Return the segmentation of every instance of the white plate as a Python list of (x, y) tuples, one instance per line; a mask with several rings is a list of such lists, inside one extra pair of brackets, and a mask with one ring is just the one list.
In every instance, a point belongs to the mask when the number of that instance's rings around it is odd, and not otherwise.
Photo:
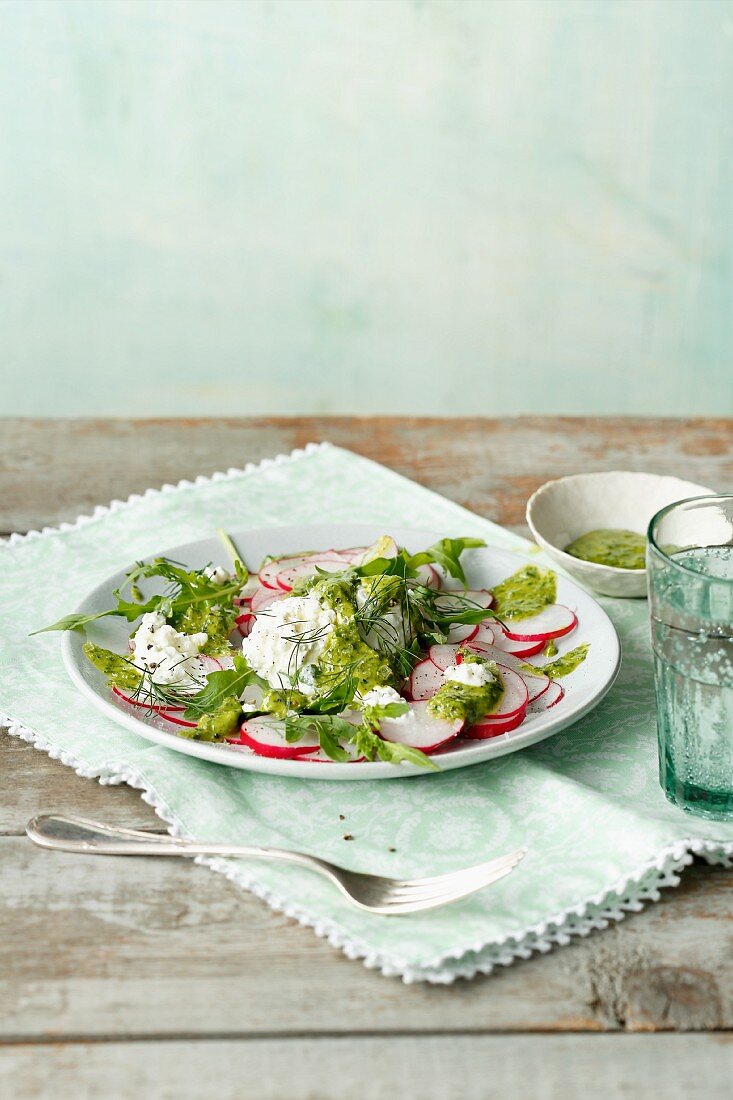
[[(175, 751), (231, 767), (284, 776), (315, 779), (362, 780), (438, 774), (413, 765), (393, 765), (381, 762), (349, 763), (322, 763), (260, 757), (244, 748), (194, 741), (177, 736), (165, 719), (148, 715), (112, 696), (105, 677), (85, 657), (81, 648), (86, 639), (106, 648), (125, 653), (131, 626), (122, 618), (110, 617), (88, 625), (85, 636), (79, 632), (66, 632), (62, 643), (64, 662), (74, 683), (105, 715), (134, 733)], [(557, 600), (575, 610), (580, 623), (571, 636), (558, 642), (560, 653), (583, 642), (591, 643), (587, 659), (564, 682), (565, 698), (545, 713), (531, 715), (514, 731), (483, 741), (457, 743), (435, 759), (443, 770), (479, 763), (530, 746), (569, 726), (595, 707), (612, 685), (620, 664), (620, 646), (614, 627), (601, 607), (575, 584), (558, 575)], [(288, 527), (231, 532), (236, 544), (246, 563), (255, 569), (267, 554), (278, 556), (303, 550), (370, 544), (385, 531), (370, 525), (335, 525)], [(511, 552), (490, 548), (465, 551), (462, 560), (471, 589), (490, 588), (529, 560)], [(228, 565), (221, 543), (215, 537), (163, 550), (164, 555), (198, 569), (211, 562)], [(124, 581), (124, 569), (95, 588), (75, 611), (88, 615), (111, 607), (111, 591)], [(390, 528), (389, 533), (412, 553), (438, 541), (445, 533)], [(142, 586), (147, 596), (157, 589)]]

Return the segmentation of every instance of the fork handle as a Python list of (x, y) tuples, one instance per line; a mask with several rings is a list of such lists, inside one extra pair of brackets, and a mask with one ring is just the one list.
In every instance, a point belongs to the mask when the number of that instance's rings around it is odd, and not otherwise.
[(198, 842), (135, 830), (114, 827), (86, 819), (53, 814), (43, 814), (30, 819), (26, 827), (26, 833), (33, 842), (44, 848), (86, 854), (111, 855), (148, 855), (194, 857), (199, 855), (240, 856), (285, 861), (307, 867), (331, 877), (331, 865), (317, 857), (294, 851), (276, 848)]

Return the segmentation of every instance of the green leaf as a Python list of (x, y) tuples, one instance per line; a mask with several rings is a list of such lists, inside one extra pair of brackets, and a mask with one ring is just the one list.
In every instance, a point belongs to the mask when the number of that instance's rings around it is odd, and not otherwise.
[(78, 630), (90, 623), (104, 617), (116, 614), (116, 612), (112, 610), (89, 615), (84, 615), (74, 614), (63, 617), (55, 623), (29, 633), (29, 637), (45, 632), (55, 631)]
[[(439, 766), (425, 754), (420, 751), (398, 743), (385, 741), (371, 727), (367, 720), (357, 729), (356, 740), (356, 750), (370, 760), (374, 760), (378, 758), (383, 761), (396, 764), (405, 761), (425, 768), (429, 770), (440, 771)], [(398, 707), (400, 704), (391, 704)]]
[(464, 550), (471, 548), (482, 547), (486, 545), (485, 541), (480, 539), (466, 537), (468, 538), (449, 538), (443, 539), (423, 551), (411, 556), (409, 560), (410, 567), (416, 568), (420, 565), (434, 563), (440, 565), (451, 576), (459, 580), (465, 585), (467, 584), (465, 575), (459, 559)]
[(117, 616), (125, 618), (131, 623), (147, 613), (158, 611), (168, 618), (182, 615), (188, 608), (203, 605), (220, 605), (239, 593), (242, 583), (239, 578), (226, 585), (217, 585), (201, 571), (190, 571), (169, 559), (158, 558), (146, 563), (137, 563), (126, 574), (126, 583), (134, 597), (140, 595), (136, 581), (146, 578), (158, 577), (169, 582), (169, 589), (166, 593), (152, 596), (142, 604), (123, 597), (121, 589), (113, 590), (112, 595), (116, 601), (116, 606), (93, 615), (69, 615), (46, 627), (33, 632), (33, 634), (56, 630), (77, 630), (98, 619), (108, 616)]
[(363, 710), (363, 714), (365, 719), (373, 729), (378, 729), (380, 724), (381, 720), (397, 718), (407, 713), (409, 709), (408, 703), (401, 703), (394, 702), (390, 703), (366, 706)]
[(442, 770), (436, 762), (419, 750), (396, 742), (382, 741), (379, 750), (380, 759), (395, 765), (403, 762), (410, 763), (437, 772)]
[(228, 696), (240, 696), (247, 685), (251, 683), (262, 682), (258, 676), (248, 667), (244, 658), (239, 654), (234, 654), (234, 668), (209, 673), (206, 678), (206, 685), (198, 692), (188, 698), (184, 718), (190, 720), (215, 711)]
[(295, 743), (310, 734), (318, 735), (320, 747), (332, 759), (339, 762), (348, 762), (351, 756), (339, 745), (339, 738), (348, 741), (354, 740), (355, 727), (337, 715), (316, 715), (302, 714), (288, 716), (285, 721), (285, 738), (288, 743)]

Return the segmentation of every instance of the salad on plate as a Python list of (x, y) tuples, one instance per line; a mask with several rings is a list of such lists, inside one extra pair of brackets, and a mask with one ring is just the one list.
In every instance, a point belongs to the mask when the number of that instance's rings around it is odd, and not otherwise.
[[(529, 562), (490, 589), (469, 590), (461, 560), (464, 553), (486, 544), (474, 538), (445, 538), (413, 555), (387, 534), (370, 546), (312, 551), (265, 559), (256, 573), (249, 573), (229, 537), (219, 532), (231, 558), (231, 568), (211, 564), (200, 570), (163, 557), (135, 564), (114, 594), (114, 606), (93, 615), (71, 615), (46, 630), (80, 629), (100, 617), (121, 616), (133, 626), (126, 653), (117, 653), (86, 641), (84, 656), (104, 674), (119, 704), (163, 721), (180, 736), (228, 745), (232, 750), (283, 759), (350, 764), (375, 760), (437, 768), (435, 757), (458, 743), (510, 734), (534, 714), (561, 704), (565, 692), (559, 681), (582, 663), (589, 646), (581, 645), (559, 656), (555, 641), (568, 635), (578, 626), (575, 611), (557, 602), (554, 572)], [(142, 589), (151, 583), (161, 591), (146, 596)]]

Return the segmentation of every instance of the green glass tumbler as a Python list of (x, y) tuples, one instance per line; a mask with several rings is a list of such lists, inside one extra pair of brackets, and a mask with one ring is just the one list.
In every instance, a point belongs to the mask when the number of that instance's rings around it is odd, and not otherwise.
[(668, 800), (685, 811), (708, 818), (733, 821), (733, 496), (707, 496), (680, 501), (663, 509), (654, 516), (648, 530), (647, 567), (656, 689), (660, 782)]

